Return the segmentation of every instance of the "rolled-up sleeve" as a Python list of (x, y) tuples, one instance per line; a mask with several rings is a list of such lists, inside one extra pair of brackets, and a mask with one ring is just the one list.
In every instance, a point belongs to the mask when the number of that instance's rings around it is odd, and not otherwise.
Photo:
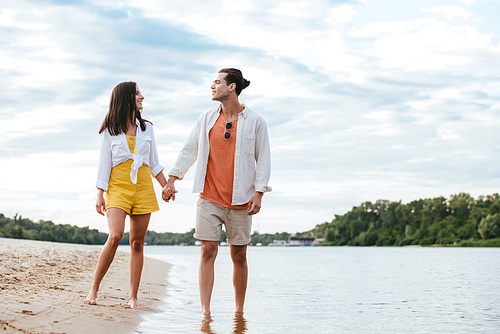
[(267, 125), (263, 119), (258, 126), (257, 130), (255, 148), (256, 170), (255, 187), (255, 191), (264, 193), (272, 191), (272, 189), (268, 184), (270, 179), (271, 171), (271, 159), (269, 138), (268, 134)]
[(102, 189), (106, 192), (108, 189), (108, 185), (111, 171), (112, 167), (112, 159), (111, 150), (110, 146), (108, 142), (108, 136), (106, 131), (101, 133), (101, 138), (99, 158), (98, 169), (98, 174), (96, 183), (96, 187)]

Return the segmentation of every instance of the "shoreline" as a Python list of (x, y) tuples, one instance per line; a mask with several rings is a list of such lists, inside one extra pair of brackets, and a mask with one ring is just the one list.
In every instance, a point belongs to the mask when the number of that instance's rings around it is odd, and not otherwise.
[(144, 265), (139, 293), (139, 301), (144, 308), (132, 309), (127, 306), (129, 294), (129, 252), (118, 251), (112, 264), (102, 282), (96, 305), (87, 305), (83, 303), (92, 283), (93, 275), (101, 248), (97, 246), (58, 243), (20, 239), (0, 238), (0, 330), (4, 333), (27, 333), (34, 334), (57, 333), (141, 333), (136, 330), (147, 314), (160, 312), (161, 299), (166, 296), (167, 277), (170, 264), (162, 261), (145, 257)]

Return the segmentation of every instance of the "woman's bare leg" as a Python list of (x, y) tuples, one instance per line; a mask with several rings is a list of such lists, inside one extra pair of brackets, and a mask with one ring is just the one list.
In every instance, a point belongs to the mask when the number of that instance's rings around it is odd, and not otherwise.
[(95, 305), (100, 285), (101, 282), (109, 268), (114, 258), (117, 248), (121, 241), (124, 232), (126, 212), (117, 208), (111, 208), (106, 211), (109, 229), (109, 236), (100, 254), (95, 272), (92, 286), (90, 291), (84, 302), (85, 304)]
[(145, 236), (148, 228), (151, 214), (137, 215), (130, 216), (130, 246), (131, 250), (130, 267), (130, 293), (129, 306), (132, 308), (140, 308), (138, 301), (138, 293), (141, 277), (143, 267), (144, 255), (143, 249)]

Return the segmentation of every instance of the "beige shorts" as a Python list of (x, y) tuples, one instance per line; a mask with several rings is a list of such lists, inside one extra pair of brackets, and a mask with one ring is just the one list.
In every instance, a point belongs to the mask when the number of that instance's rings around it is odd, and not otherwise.
[(219, 241), (222, 230), (222, 226), (224, 223), (227, 237), (227, 243), (232, 245), (239, 246), (247, 245), (251, 240), (251, 234), (252, 216), (247, 214), (247, 210), (241, 209), (228, 209), (211, 202), (203, 198), (199, 198), (197, 203), (196, 228), (194, 238), (205, 241)]

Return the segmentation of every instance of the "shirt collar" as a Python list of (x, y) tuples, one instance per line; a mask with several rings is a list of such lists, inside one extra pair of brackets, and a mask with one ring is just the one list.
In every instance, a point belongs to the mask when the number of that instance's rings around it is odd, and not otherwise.
[[(247, 119), (248, 114), (248, 110), (247, 106), (243, 103), (241, 103), (244, 107), (243, 111), (241, 113), (245, 119), (246, 117)], [(222, 110), (222, 104), (220, 104), (215, 110), (214, 108), (214, 113), (220, 113)]]

